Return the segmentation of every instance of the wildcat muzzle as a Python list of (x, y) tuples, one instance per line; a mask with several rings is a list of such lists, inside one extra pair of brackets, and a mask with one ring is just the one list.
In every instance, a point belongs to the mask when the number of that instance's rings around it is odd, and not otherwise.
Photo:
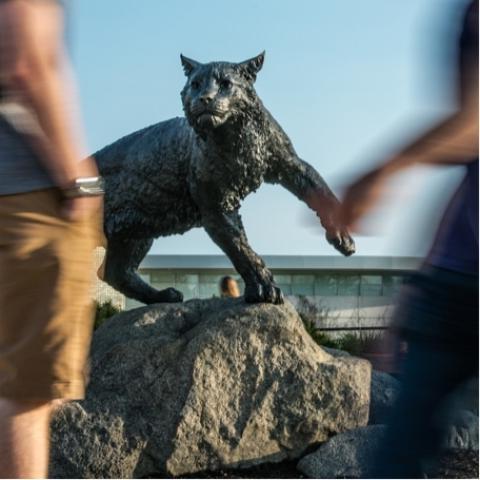
[(191, 109), (191, 113), (194, 119), (194, 123), (198, 125), (203, 128), (208, 127), (215, 127), (223, 123), (226, 118), (228, 112), (221, 109), (216, 108), (206, 107), (202, 105), (197, 105)]

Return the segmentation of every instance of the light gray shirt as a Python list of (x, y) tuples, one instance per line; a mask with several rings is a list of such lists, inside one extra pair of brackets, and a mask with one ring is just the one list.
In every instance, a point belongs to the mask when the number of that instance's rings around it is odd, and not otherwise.
[[(5, 92), (0, 88), (0, 196), (39, 190), (53, 187), (55, 185), (53, 181), (49, 176), (36, 153), (32, 148), (26, 135), (22, 132), (22, 128), (16, 128), (16, 118), (18, 112), (14, 111), (14, 115), (6, 115), (2, 111), (5, 106)], [(34, 125), (35, 121), (32, 123), (28, 120), (29, 112), (20, 112), (21, 121), (18, 123), (23, 125), (25, 119), (27, 127), (32, 127), (34, 130), (39, 127)], [(63, 6), (65, 2), (60, 1), (59, 4)]]
[(13, 127), (7, 120), (0, 115), (0, 195), (7, 195), (28, 192), (53, 187), (54, 183), (41, 163), (37, 155), (30, 146), (27, 138)]

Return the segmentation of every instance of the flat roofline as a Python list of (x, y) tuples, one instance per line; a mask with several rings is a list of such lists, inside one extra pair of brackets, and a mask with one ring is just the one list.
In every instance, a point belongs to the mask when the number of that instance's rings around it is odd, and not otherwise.
[[(418, 268), (423, 259), (419, 257), (368, 256), (355, 255), (351, 257), (333, 256), (321, 256), (275, 255), (264, 255), (262, 257), (269, 268), (275, 270), (363, 270), (412, 271)], [(234, 268), (229, 259), (224, 255), (158, 255), (152, 254), (145, 257), (140, 266), (140, 270), (161, 269), (201, 269), (210, 270)]]

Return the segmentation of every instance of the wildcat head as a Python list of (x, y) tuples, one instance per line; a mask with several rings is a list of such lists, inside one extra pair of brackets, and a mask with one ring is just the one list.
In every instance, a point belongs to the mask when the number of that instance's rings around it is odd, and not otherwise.
[(241, 63), (215, 62), (203, 64), (181, 55), (181, 59), (187, 81), (181, 93), (182, 101), (185, 114), (190, 124), (196, 131), (203, 132), (215, 129), (242, 114), (248, 106), (254, 102), (257, 97), (253, 86), (257, 74), (262, 67), (265, 53), (263, 52), (256, 57)]

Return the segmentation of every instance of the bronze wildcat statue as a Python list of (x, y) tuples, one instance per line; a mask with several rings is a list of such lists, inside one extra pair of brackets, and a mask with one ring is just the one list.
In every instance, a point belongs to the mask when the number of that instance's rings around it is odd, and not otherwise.
[(325, 182), (313, 167), (298, 157), (288, 137), (258, 98), (253, 85), (264, 60), (263, 54), (242, 63), (215, 62), (203, 64), (182, 56), (181, 60), (187, 79), (181, 95), (186, 118), (174, 118), (148, 127), (124, 137), (94, 154), (106, 184), (104, 229), (108, 244), (105, 266), (105, 281), (127, 296), (147, 304), (159, 302), (179, 302), (184, 298), (180, 292), (172, 288), (159, 291), (144, 282), (137, 274), (137, 269), (156, 237), (182, 233), (196, 227), (203, 227), (215, 243), (223, 250), (245, 282), (245, 301), (250, 302), (283, 303), (283, 296), (272, 275), (262, 260), (249, 245), (239, 212), (241, 201), (264, 182), (280, 184), (316, 211), (325, 230), (327, 240), (345, 256), (355, 252), (354, 241), (335, 221), (331, 214), (338, 202)]

